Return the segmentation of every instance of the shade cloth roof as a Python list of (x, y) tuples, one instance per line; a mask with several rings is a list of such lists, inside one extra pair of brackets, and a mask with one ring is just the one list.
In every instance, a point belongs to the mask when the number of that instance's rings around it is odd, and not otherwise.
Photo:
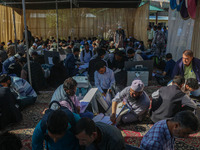
[[(73, 2), (73, 6), (71, 7), (75, 8), (79, 7), (80, 8), (137, 8), (139, 5), (141, 1), (142, 0), (72, 0)], [(26, 2), (26, 9), (54, 9), (56, 8), (55, 4), (56, 0), (25, 0)], [(20, 0), (0, 0), (0, 3), (7, 6), (18, 8), (22, 9), (22, 1)], [(59, 9), (70, 8), (70, 0), (57, 0), (58, 2), (58, 7)]]
[[(150, 5), (149, 8), (150, 11), (154, 12), (161, 11), (159, 12), (164, 11), (166, 11), (155, 6)], [(140, 7), (146, 3), (144, 2), (140, 2), (142, 3), (138, 6)]]

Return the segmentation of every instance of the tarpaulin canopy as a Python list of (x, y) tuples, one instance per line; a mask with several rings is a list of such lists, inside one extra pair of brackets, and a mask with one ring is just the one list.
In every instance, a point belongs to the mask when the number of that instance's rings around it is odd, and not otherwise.
[[(57, 0), (59, 10), (60, 9), (69, 8), (71, 7), (70, 2), (71, 1), (72, 1), (73, 5), (71, 6), (74, 8), (137, 8), (139, 5), (141, 1), (141, 0)], [(26, 0), (26, 9), (34, 9), (39, 10), (51, 9), (55, 9), (55, 6), (56, 0)], [(20, 0), (0, 0), (0, 3), (6, 6), (8, 6), (22, 9), (22, 1)]]

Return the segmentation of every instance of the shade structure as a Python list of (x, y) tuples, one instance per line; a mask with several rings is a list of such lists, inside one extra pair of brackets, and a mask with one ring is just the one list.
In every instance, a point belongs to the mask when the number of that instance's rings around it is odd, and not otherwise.
[[(73, 4), (72, 7), (75, 8), (137, 8), (139, 5), (141, 1), (142, 0), (72, 0)], [(35, 10), (55, 9), (55, 6), (56, 0), (26, 0), (26, 9), (37, 9)], [(22, 4), (21, 0), (0, 0), (1, 4), (8, 6), (22, 9)], [(59, 9), (70, 8), (70, 0), (58, 0), (58, 7)]]

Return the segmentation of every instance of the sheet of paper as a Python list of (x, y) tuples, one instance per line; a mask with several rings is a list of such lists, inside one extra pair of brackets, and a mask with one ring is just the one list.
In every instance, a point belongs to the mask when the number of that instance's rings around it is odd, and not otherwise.
[(104, 116), (102, 120), (99, 122), (101, 122), (111, 125), (112, 123), (110, 120), (110, 116)]
[(80, 102), (81, 107), (80, 112), (80, 113), (84, 113), (89, 104), (89, 102)]
[(94, 123), (95, 122), (98, 122), (102, 120), (104, 116), (104, 115), (105, 114), (101, 113), (99, 114), (93, 118)]

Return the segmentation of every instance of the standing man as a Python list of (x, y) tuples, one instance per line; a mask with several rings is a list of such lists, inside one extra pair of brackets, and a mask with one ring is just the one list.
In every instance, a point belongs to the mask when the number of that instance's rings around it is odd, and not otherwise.
[(155, 32), (155, 36), (153, 40), (152, 45), (156, 44), (157, 49), (156, 52), (156, 53), (159, 57), (164, 55), (165, 49), (165, 36), (163, 32), (161, 30), (161, 26), (158, 26), (158, 29), (156, 33)]
[(198, 119), (192, 112), (188, 111), (184, 111), (177, 113), (174, 118), (167, 120), (163, 120), (156, 123), (147, 133), (143, 138), (141, 142), (140, 148), (144, 150), (174, 150), (175, 137), (176, 138), (186, 138), (191, 134), (198, 132), (199, 127), (199, 123)]
[[(30, 31), (29, 29), (28, 31), (28, 25), (27, 27), (27, 31), (28, 41), (29, 45), (28, 46), (30, 47), (32, 40), (32, 35)], [(24, 30), (23, 36), (23, 40), (25, 40), (25, 32)]]
[(122, 26), (118, 26), (118, 30), (116, 30), (114, 37), (114, 41), (116, 48), (123, 48), (123, 44), (125, 43), (123, 43), (126, 37), (125, 32), (122, 28)]

